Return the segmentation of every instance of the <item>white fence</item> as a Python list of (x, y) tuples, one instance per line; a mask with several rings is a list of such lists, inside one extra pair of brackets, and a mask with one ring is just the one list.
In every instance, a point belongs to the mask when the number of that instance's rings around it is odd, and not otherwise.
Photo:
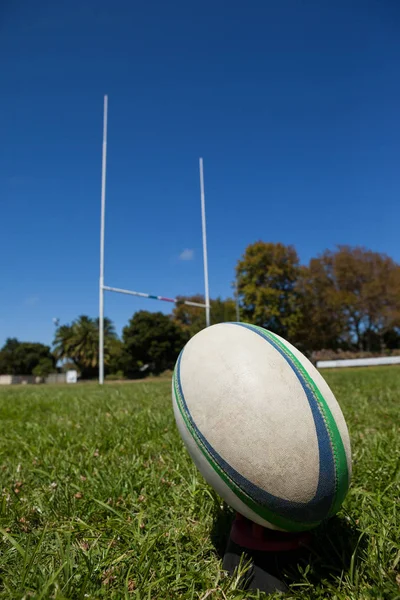
[(316, 365), (318, 369), (319, 368), (330, 368), (353, 367), (375, 366), (400, 364), (400, 356), (390, 356), (388, 357), (365, 358), (351, 359), (331, 360), (321, 361), (317, 361)]
[(45, 378), (45, 383), (48, 384), (65, 383), (66, 381), (66, 373), (52, 373)]
[(78, 378), (77, 377), (77, 370), (70, 370), (65, 373), (53, 373), (48, 376), (43, 380), (43, 378), (30, 375), (8, 375), (6, 374), (0, 375), (0, 385), (31, 384), (35, 384), (44, 383), (48, 384), (67, 383), (76, 383)]
[(0, 385), (23, 384), (31, 384), (40, 383), (41, 379), (40, 377), (36, 377), (32, 375), (0, 375)]

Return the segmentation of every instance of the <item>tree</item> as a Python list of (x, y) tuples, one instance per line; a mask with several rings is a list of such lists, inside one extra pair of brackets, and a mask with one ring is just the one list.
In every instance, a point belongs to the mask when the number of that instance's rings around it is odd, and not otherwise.
[(236, 321), (236, 304), (234, 299), (228, 298), (224, 299), (218, 298), (214, 300), (211, 300), (210, 304), (211, 324), (215, 324), (219, 323)]
[(54, 372), (55, 368), (54, 365), (54, 361), (49, 358), (42, 358), (38, 364), (33, 368), (32, 373), (32, 374), (37, 377), (44, 378), (51, 374), (50, 373)]
[(400, 349), (400, 327), (390, 329), (384, 333), (383, 338), (385, 347), (390, 350), (396, 349)]
[(8, 338), (0, 351), (0, 373), (15, 375), (31, 375), (36, 366), (44, 359), (51, 361), (53, 371), (55, 366), (55, 361), (49, 346), (39, 343), (21, 342), (15, 338)]
[[(184, 304), (183, 301), (186, 300), (199, 303), (205, 303), (204, 296), (198, 295), (187, 297), (178, 297), (179, 302), (173, 310), (172, 317), (175, 322), (181, 326), (183, 330), (187, 333), (188, 337), (191, 337), (206, 327), (205, 314), (205, 309)], [(229, 298), (224, 300), (218, 298), (214, 300), (210, 300), (210, 319), (212, 324), (236, 320), (236, 310), (234, 300)]]
[(299, 261), (297, 253), (293, 246), (286, 246), (280, 243), (268, 243), (260, 241), (247, 247), (243, 257), (238, 263), (236, 269), (238, 284), (238, 290), (243, 318), (252, 323), (267, 328), (282, 336), (290, 339), (295, 331), (300, 315), (297, 299), (296, 285), (300, 271)]
[(199, 294), (187, 297), (181, 296), (177, 298), (178, 302), (173, 309), (172, 316), (173, 321), (183, 329), (186, 332), (188, 339), (201, 330), (205, 328), (206, 324), (205, 317), (205, 309), (184, 304), (185, 300), (198, 303), (205, 303), (204, 295)]
[(123, 355), (124, 347), (123, 342), (117, 338), (109, 341), (109, 359), (105, 370), (106, 374), (115, 374), (119, 372), (123, 371)]
[(388, 256), (360, 247), (339, 246), (335, 252), (327, 251), (310, 263), (315, 275), (312, 285), (316, 288), (325, 282), (325, 308), (330, 319), (334, 317), (342, 329), (341, 343), (357, 349), (371, 350), (378, 347), (382, 351), (385, 341), (385, 334), (400, 326), (400, 267)]
[[(56, 331), (54, 344), (55, 346), (54, 352), (58, 360), (69, 360), (73, 362), (80, 372), (83, 379), (88, 379), (93, 378), (98, 374), (99, 342), (99, 320), (83, 315), (68, 325), (61, 325)], [(117, 338), (114, 327), (110, 319), (104, 318), (104, 363), (106, 368), (109, 364), (114, 350), (117, 343)]]
[(293, 333), (293, 342), (303, 351), (307, 353), (313, 351), (324, 349), (331, 349), (336, 350), (345, 344), (346, 332), (346, 320), (340, 300), (334, 290), (334, 285), (329, 270), (326, 270), (324, 262), (318, 259), (311, 259), (309, 266), (301, 268), (298, 281), (296, 286), (298, 306), (300, 315)]
[[(123, 341), (124, 345), (122, 362), (125, 375), (129, 378), (137, 378), (148, 372), (158, 374), (166, 370), (173, 368), (179, 353), (187, 340), (187, 334), (170, 317), (160, 312), (153, 313), (146, 311), (139, 311), (133, 315), (128, 324), (123, 330)], [(146, 371), (142, 370), (145, 366)]]

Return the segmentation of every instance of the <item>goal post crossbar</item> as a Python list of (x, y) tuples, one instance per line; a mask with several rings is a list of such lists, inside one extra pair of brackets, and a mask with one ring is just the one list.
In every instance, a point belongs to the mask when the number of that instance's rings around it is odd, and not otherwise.
[(103, 285), (102, 288), (105, 291), (119, 293), (133, 296), (162, 301), (177, 304), (184, 304), (190, 306), (202, 308), (206, 308), (209, 306), (204, 303), (200, 303), (182, 299), (172, 298), (140, 292), (119, 288)]

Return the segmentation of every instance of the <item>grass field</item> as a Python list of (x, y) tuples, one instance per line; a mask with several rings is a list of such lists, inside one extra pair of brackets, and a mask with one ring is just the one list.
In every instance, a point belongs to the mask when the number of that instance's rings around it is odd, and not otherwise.
[[(0, 390), (0, 598), (148, 598), (161, 599), (184, 598), (255, 598), (263, 595), (237, 591), (237, 578), (227, 578), (221, 571), (221, 556), (232, 515), (197, 473), (181, 442), (174, 423), (168, 381), (125, 385), (82, 385), (67, 387), (17, 387)], [(351, 490), (339, 515), (314, 533), (311, 563), (295, 565), (289, 572), (290, 598), (325, 599), (400, 598), (400, 524), (397, 510), (400, 500), (400, 368), (382, 368), (376, 369), (325, 373), (348, 420), (353, 449), (354, 471)]]

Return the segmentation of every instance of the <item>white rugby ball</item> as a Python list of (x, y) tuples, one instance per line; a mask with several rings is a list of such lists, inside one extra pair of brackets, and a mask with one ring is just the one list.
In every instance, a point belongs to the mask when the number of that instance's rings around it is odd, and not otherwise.
[(204, 329), (190, 340), (180, 354), (174, 372), (172, 390), (174, 413), (181, 436), (194, 462), (207, 481), (226, 502), (237, 511), (262, 526), (285, 531), (303, 531), (314, 527), (337, 512), (347, 493), (351, 475), (351, 452), (348, 431), (342, 412), (330, 388), (311, 362), (292, 345), (278, 335), (259, 327), (243, 323), (223, 323)]

